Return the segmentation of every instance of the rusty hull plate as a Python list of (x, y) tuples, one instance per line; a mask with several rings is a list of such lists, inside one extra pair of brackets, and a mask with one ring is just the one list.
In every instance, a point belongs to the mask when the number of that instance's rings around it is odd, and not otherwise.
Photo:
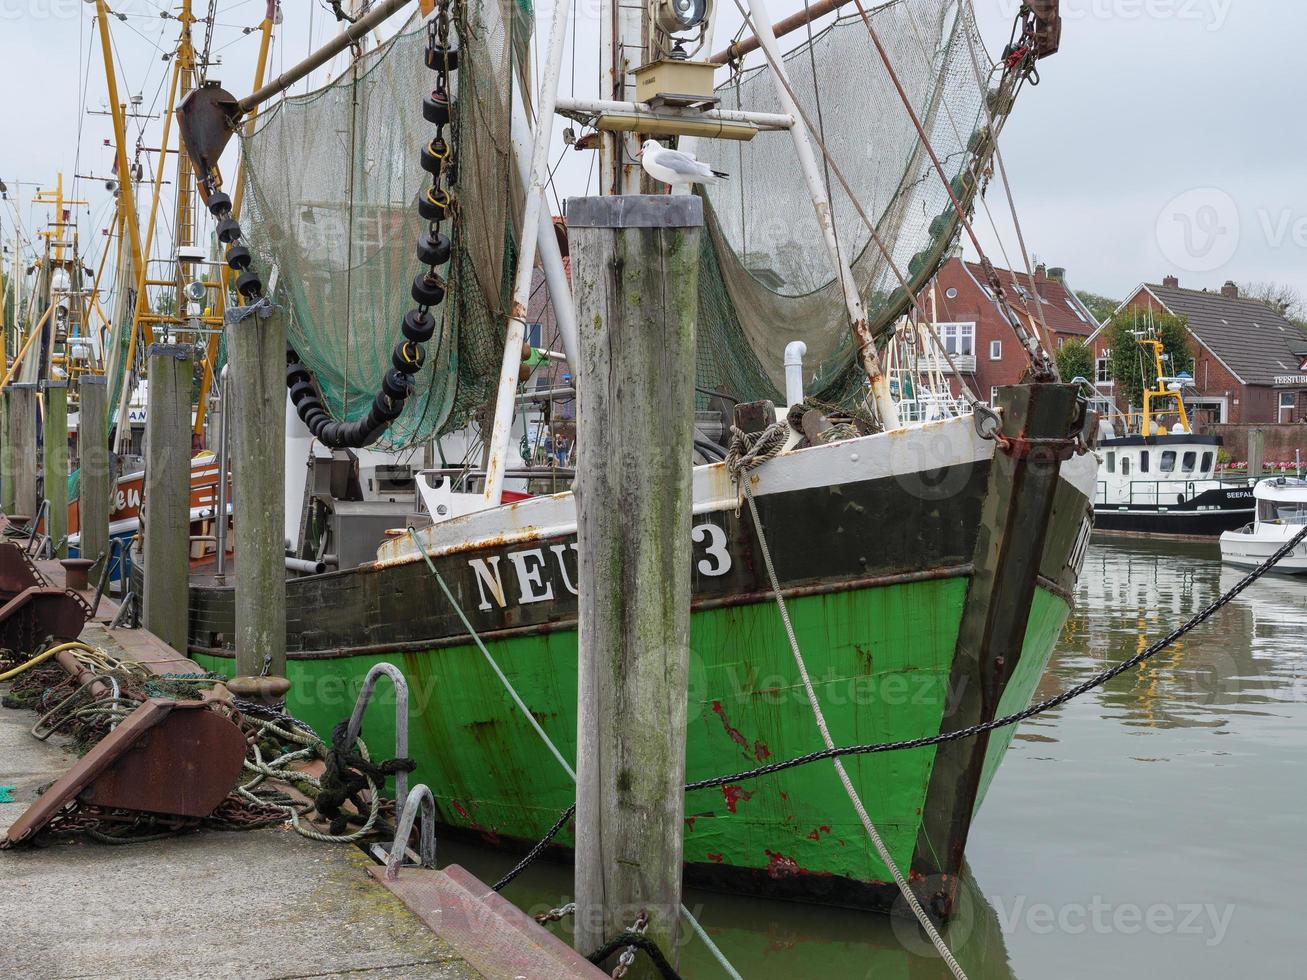
[(141, 705), (59, 779), (15, 822), (1, 846), (9, 846), (35, 835), (76, 798), (101, 807), (201, 818), (212, 812), (237, 784), (246, 750), (245, 739), (236, 724), (203, 702), (177, 702), (152, 698)]

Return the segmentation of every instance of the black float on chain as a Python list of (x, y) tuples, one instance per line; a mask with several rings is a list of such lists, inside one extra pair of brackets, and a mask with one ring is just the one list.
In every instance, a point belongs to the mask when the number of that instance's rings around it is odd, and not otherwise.
[[(450, 141), (445, 132), (453, 119), (454, 101), (449, 82), (450, 72), (457, 70), (459, 52), (449, 41), (449, 4), (446, 0), (429, 26), (425, 63), (436, 75), (435, 89), (423, 102), (423, 117), (435, 126), (435, 135), (421, 150), (421, 167), (432, 176), (432, 185), (419, 195), (418, 212), (429, 223), (428, 230), (419, 237), (416, 248), (418, 260), (428, 268), (415, 276), (410, 293), (417, 306), (406, 313), (401, 326), (403, 337), (393, 349), (391, 365), (366, 417), (354, 422), (335, 421), (325, 407), (314, 379), (291, 345), (286, 348), (286, 384), (298, 414), (314, 436), (330, 448), (362, 448), (375, 442), (401, 413), (412, 388), (412, 378), (426, 362), (423, 344), (433, 337), (437, 324), (430, 310), (445, 299), (446, 284), (435, 271), (451, 259), (451, 240), (442, 230), (442, 222), (449, 218), (454, 202), (448, 187), (455, 182), (455, 170)], [(238, 221), (231, 216), (232, 204), (228, 195), (216, 191), (209, 196), (209, 210), (218, 220), (217, 237), (227, 247), (226, 262), (237, 274), (236, 289), (249, 304), (263, 297), (263, 282), (251, 266), (251, 253), (239, 243), (242, 233)]]

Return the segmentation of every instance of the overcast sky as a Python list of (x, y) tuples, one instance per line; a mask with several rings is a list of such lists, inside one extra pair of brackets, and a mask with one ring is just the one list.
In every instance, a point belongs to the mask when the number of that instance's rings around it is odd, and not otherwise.
[[(1218, 287), (1225, 279), (1286, 281), (1307, 292), (1307, 192), (1304, 188), (1307, 130), (1302, 123), (1307, 84), (1302, 48), (1307, 39), (1307, 4), (1285, 0), (1063, 0), (1065, 26), (1061, 53), (1041, 65), (1042, 85), (1025, 91), (1005, 132), (1003, 147), (1028, 245), (1047, 264), (1066, 266), (1073, 285), (1120, 298), (1136, 283), (1175, 273), (1187, 287)], [(0, 0), (0, 174), (29, 226), (41, 213), (27, 204), (34, 188), (18, 181), (52, 185), (55, 172), (107, 175), (111, 166), (109, 118), (80, 113), (82, 79), (87, 79), (86, 109), (101, 109), (105, 90), (90, 5), (82, 0)], [(178, 9), (166, 0), (120, 0), (110, 6), (129, 17), (111, 22), (124, 72), (122, 95), (142, 94), (144, 109), (156, 106), (166, 68), (155, 45), (171, 46), (177, 22), (160, 18), (158, 11)], [(248, 89), (258, 35), (240, 33), (261, 19), (264, 0), (221, 0), (214, 44), (225, 62), (211, 72), (240, 94)], [(274, 68), (287, 67), (336, 29), (318, 0), (285, 0), (282, 33), (273, 57)], [(575, 40), (578, 95), (594, 92), (597, 63), (595, 0), (582, 0)], [(982, 32), (993, 53), (1005, 43), (1016, 0), (974, 0)], [(82, 183), (78, 193), (91, 202), (80, 215), (84, 236), (100, 234), (110, 202), (99, 183)], [(719, 0), (718, 40), (733, 33), (740, 19), (731, 0)], [(771, 0), (774, 20), (802, 8), (802, 0)], [(12, 238), (13, 212), (0, 207), (0, 237)], [(565, 171), (569, 184), (580, 184), (587, 167), (579, 164)], [(155, 146), (159, 122), (154, 120), (145, 142)], [(542, 5), (537, 13), (546, 31), (551, 9)], [(990, 201), (1002, 204), (995, 185)], [(208, 0), (195, 0), (201, 14)]]

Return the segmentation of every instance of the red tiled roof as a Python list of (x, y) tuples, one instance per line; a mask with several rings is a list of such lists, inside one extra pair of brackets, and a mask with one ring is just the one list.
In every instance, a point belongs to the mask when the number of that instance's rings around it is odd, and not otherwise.
[[(1049, 328), (1053, 333), (1087, 337), (1096, 329), (1097, 325), (1062, 281), (1042, 275), (1037, 271), (1033, 279), (1024, 272), (1017, 273), (1003, 269), (996, 269), (1001, 283), (1009, 295), (1013, 308), (1020, 314), (1023, 301), (1038, 323), (1039, 315), (1032, 300), (1036, 294), (1042, 299), (1041, 306)], [(982, 267), (977, 263), (965, 262), (967, 269), (977, 282), (986, 284), (986, 277)]]

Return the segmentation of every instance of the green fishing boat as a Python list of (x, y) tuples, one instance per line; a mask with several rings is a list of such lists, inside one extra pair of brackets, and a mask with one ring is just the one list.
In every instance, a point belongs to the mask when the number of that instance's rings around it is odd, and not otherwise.
[[(875, 355), (964, 229), (1015, 94), (1050, 47), (1046, 24), (1022, 8), (1018, 47), (995, 61), (984, 54), (967, 4), (899, 0), (872, 11), (875, 26), (920, 57), (902, 77), (872, 70), (861, 18), (838, 19), (784, 59), (793, 71), (810, 63), (812, 92), (821, 92), (831, 148), (876, 203), (875, 215), (824, 206), (811, 169), (778, 164), (776, 134), (698, 142), (699, 158), (735, 183), (708, 189), (698, 292), (699, 395), (691, 536), (694, 546), (687, 756), (690, 782), (737, 772), (742, 776), (687, 795), (684, 850), (688, 880), (760, 895), (887, 909), (899, 894), (828, 762), (748, 776), (746, 771), (823, 749), (762, 557), (764, 539), (836, 745), (915, 740), (980, 724), (1026, 706), (1066, 619), (1091, 526), (1096, 461), (1085, 440), (1095, 423), (1078, 388), (1058, 383), (1025, 318), (1008, 317), (1032, 364), (1030, 382), (1000, 390), (991, 408), (969, 393), (970, 412), (930, 423), (902, 424)], [(442, 829), (521, 849), (546, 835), (576, 791), (514, 696), (569, 760), (577, 753), (577, 590), (577, 520), (569, 470), (528, 447), (565, 410), (533, 419), (531, 405), (586, 404), (586, 392), (535, 365), (563, 360), (526, 328), (530, 265), (509, 292), (515, 229), (524, 245), (537, 229), (515, 209), (525, 172), (514, 22), (502, 8), (457, 4), (459, 57), (451, 79), (446, 40), (419, 28), (364, 56), (327, 91), (282, 101), (242, 137), (250, 211), (240, 267), (277, 269), (273, 298), (289, 307), (287, 481), (289, 710), (325, 733), (349, 712), (364, 675), (380, 661), (398, 665), (411, 686), (409, 752), (435, 796)], [(938, 745), (847, 758), (848, 772), (898, 866), (936, 915), (950, 914), (969, 828), (1014, 731), (1011, 727)], [(188, 653), (213, 671), (234, 670), (234, 568), (191, 578)], [(775, 63), (734, 75), (706, 104), (716, 125), (797, 128)], [(747, 473), (759, 514), (755, 524), (726, 459), (732, 424), (782, 432), (783, 449)], [(576, 323), (549, 217), (537, 244), (563, 349), (574, 351)], [(422, 99), (434, 68), (449, 87), (433, 94), (440, 146), (400, 106)], [(558, 99), (557, 110), (600, 132), (617, 103)], [(413, 239), (424, 262), (446, 261), (412, 285), (421, 313), (403, 314)], [(605, 129), (603, 164), (621, 190), (623, 141)], [(430, 351), (383, 353), (399, 324)], [(802, 338), (811, 366), (780, 362), (779, 348)], [(879, 113), (874, 144), (856, 150), (857, 124)], [(393, 735), (379, 714), (368, 718), (368, 740), (386, 746)], [(434, 466), (435, 457), (481, 455), (485, 465)], [(891, 100), (901, 98), (915, 127), (891, 119)], [(427, 146), (419, 162), (381, 148)], [(566, 825), (552, 843), (565, 852), (574, 841)], [(809, 215), (792, 205), (810, 194), (819, 206)], [(523, 468), (507, 460), (520, 438)], [(454, 192), (458, 209), (436, 208)]]

